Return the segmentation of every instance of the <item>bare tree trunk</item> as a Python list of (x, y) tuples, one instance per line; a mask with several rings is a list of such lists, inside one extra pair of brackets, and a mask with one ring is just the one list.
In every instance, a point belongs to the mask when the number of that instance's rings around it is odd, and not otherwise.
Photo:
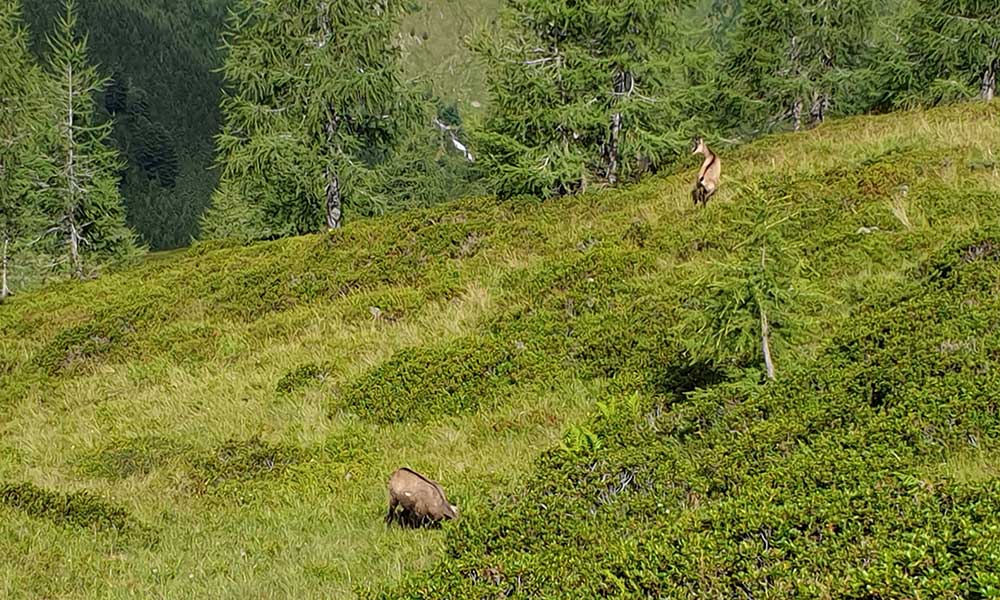
[[(789, 66), (787, 69), (783, 69), (782, 75), (790, 78), (797, 77), (801, 71), (800, 60), (800, 50), (798, 37), (793, 35), (789, 41), (789, 48), (788, 52)], [(804, 100), (801, 96), (796, 96), (791, 107), (791, 114), (793, 122), (793, 131), (800, 131), (802, 123), (802, 116)]]
[[(607, 151), (607, 175), (609, 183), (614, 184), (618, 182), (618, 173), (620, 166), (620, 141), (622, 125), (622, 114), (619, 110), (612, 114), (610, 132)], [(633, 75), (628, 71), (622, 71), (614, 74), (613, 89), (613, 97), (616, 104), (621, 98), (630, 94), (634, 85)]]
[(622, 115), (619, 111), (612, 115), (608, 152), (608, 163), (607, 170), (609, 184), (617, 184), (619, 163), (619, 139), (621, 128)]
[(2, 267), (0, 267), (0, 303), (6, 300), (11, 294), (8, 284), (9, 245), (10, 240), (8, 235), (5, 235), (3, 243), (2, 260)]
[(71, 214), (68, 221), (69, 231), (69, 243), (71, 263), (73, 274), (77, 279), (82, 280), (84, 279), (83, 267), (80, 252), (80, 233)]
[[(775, 380), (775, 370), (770, 350), (770, 330), (767, 315), (763, 305), (758, 302), (758, 308), (760, 313), (761, 329), (761, 336), (762, 352), (764, 357), (768, 380)], [(761, 246), (761, 268), (763, 272), (766, 268), (766, 246)]]
[(829, 95), (825, 93), (819, 93), (814, 95), (810, 113), (811, 122), (814, 126), (824, 122), (827, 111), (829, 109), (830, 101)]
[[(332, 163), (328, 163), (324, 171), (325, 185), (325, 203), (326, 225), (329, 230), (339, 229), (342, 224), (342, 194), (339, 176)], [(328, 107), (329, 115), (325, 127), (328, 143), (339, 151), (339, 145), (335, 142), (340, 119), (332, 107)]]
[(767, 374), (768, 380), (775, 380), (775, 370), (770, 350), (770, 334), (769, 325), (766, 313), (763, 306), (759, 306), (761, 323), (762, 348)]
[(325, 173), (326, 181), (326, 222), (328, 229), (332, 230), (340, 228), (342, 223), (342, 201), (339, 178), (332, 166), (328, 166)]
[(981, 98), (986, 101), (992, 101), (995, 95), (996, 89), (996, 74), (997, 62), (993, 61), (987, 68), (982, 77), (981, 90)]
[(1000, 58), (996, 57), (997, 48), (1000, 48), (1000, 39), (994, 38), (991, 42), (990, 46), (993, 52), (981, 80), (981, 88), (980, 95), (983, 100), (987, 101), (992, 101), (995, 96), (996, 90), (996, 78), (998, 66), (1000, 66)]
[(75, 215), (78, 203), (78, 195), (82, 190), (77, 180), (75, 148), (75, 114), (73, 100), (75, 94), (73, 85), (74, 77), (71, 64), (66, 74), (67, 78), (67, 86), (69, 91), (67, 101), (67, 126), (66, 130), (67, 142), (67, 152), (66, 175), (67, 179), (66, 220), (69, 236), (70, 263), (74, 276), (78, 279), (83, 280), (83, 267), (80, 252), (80, 232), (77, 226)]

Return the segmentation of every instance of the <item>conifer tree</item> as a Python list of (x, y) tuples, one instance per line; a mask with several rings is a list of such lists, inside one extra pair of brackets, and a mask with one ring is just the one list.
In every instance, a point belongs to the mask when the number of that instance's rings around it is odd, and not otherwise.
[(744, 240), (729, 262), (714, 265), (698, 279), (691, 293), (692, 300), (682, 310), (680, 335), (695, 360), (710, 360), (721, 366), (741, 366), (763, 365), (768, 379), (776, 379), (777, 357), (787, 352), (794, 352), (809, 335), (814, 316), (822, 306), (821, 299), (802, 276), (802, 262), (796, 250), (781, 234), (782, 227), (798, 218), (795, 208), (784, 198), (776, 197), (773, 190), (750, 185), (742, 190), (747, 215), (731, 223)]
[(341, 227), (345, 205), (359, 212), (378, 211), (379, 195), (370, 188), (372, 169), (389, 158), (394, 143), (418, 116), (416, 100), (401, 82), (397, 50), (393, 44), (400, 7), (398, 0), (240, 0), (234, 11), (225, 41), (228, 54), (223, 71), (230, 91), (221, 102), (226, 125), (218, 138), (221, 181), (203, 225), (203, 236), (259, 238), (300, 234)]
[(614, 182), (635, 176), (650, 165), (654, 167), (682, 147), (693, 133), (684, 127), (691, 103), (697, 102), (699, 91), (686, 80), (682, 60), (685, 47), (679, 24), (680, 10), (691, 3), (685, 0), (507, 0), (494, 31), (485, 31), (472, 38), (472, 47), (485, 64), (491, 103), (484, 125), (475, 135), (478, 149), (489, 182), (502, 197), (524, 193), (547, 196), (584, 190), (590, 182)]
[[(198, 222), (218, 181), (217, 171), (209, 168), (215, 155), (213, 137), (219, 130), (219, 103), (223, 54), (217, 46), (231, 0), (77, 0), (78, 32), (88, 32), (88, 59), (100, 67), (102, 74), (115, 76), (99, 104), (99, 119), (109, 114), (116, 118), (112, 137), (124, 163), (119, 186), (125, 204), (128, 223), (152, 246), (160, 250), (186, 245), (197, 232)], [(22, 0), (25, 20), (30, 31), (42, 34), (32, 36), (32, 50), (40, 57), (48, 53), (44, 33), (54, 31), (64, 0)], [(137, 143), (143, 141), (147, 125), (167, 131), (170, 146), (158, 147), (176, 155), (176, 165), (161, 162), (153, 172), (143, 162)], [(140, 93), (146, 97), (142, 120), (133, 109), (141, 104)]]
[(844, 104), (842, 112), (850, 112), (851, 92), (865, 87), (859, 79), (865, 77), (866, 55), (872, 50), (871, 31), (876, 19), (875, 4), (866, 0), (744, 0), (738, 27), (723, 69), (723, 86), (731, 87), (740, 107), (733, 116), (768, 125), (788, 119), (795, 130), (800, 129), (807, 115), (813, 124), (821, 122), (835, 105)]
[(109, 145), (113, 122), (98, 122), (96, 116), (96, 94), (102, 92), (107, 81), (99, 75), (96, 68), (87, 62), (87, 37), (78, 38), (74, 1), (66, 0), (64, 15), (59, 20), (54, 34), (49, 37), (50, 111), (47, 116), (56, 123), (48, 158), (55, 169), (54, 184), (56, 199), (52, 212), (56, 227), (65, 241), (70, 273), (81, 280), (88, 274), (88, 255), (100, 260), (125, 258), (136, 250), (134, 234), (127, 228), (118, 185), (120, 164), (117, 151)]
[(983, 100), (992, 100), (996, 95), (998, 70), (1000, 70), (1000, 3), (992, 0), (918, 0), (908, 49), (916, 72), (923, 75), (921, 85), (944, 85), (951, 83), (975, 93)]
[(37, 65), (29, 54), (27, 46), (27, 33), (21, 25), (20, 1), (8, 0), (0, 4), (0, 303), (11, 295), (11, 273), (16, 257), (24, 253), (31, 244), (31, 239), (40, 236), (44, 226), (42, 209), (47, 180), (47, 165), (43, 158), (38, 118), (43, 96), (43, 77)]

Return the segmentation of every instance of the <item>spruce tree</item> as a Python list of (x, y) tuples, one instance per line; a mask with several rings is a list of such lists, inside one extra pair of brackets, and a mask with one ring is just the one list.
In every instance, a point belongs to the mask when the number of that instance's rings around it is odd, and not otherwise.
[(795, 353), (811, 335), (813, 316), (823, 309), (822, 298), (813, 291), (809, 281), (802, 276), (805, 269), (798, 251), (782, 234), (782, 228), (800, 218), (795, 207), (770, 189), (750, 185), (740, 191), (746, 216), (734, 220), (731, 225), (743, 241), (724, 263), (713, 264), (696, 282), (690, 293), (691, 300), (683, 307), (679, 333), (694, 360), (707, 360), (724, 367), (763, 366), (768, 380), (776, 379), (778, 358), (786, 353)]
[(685, 0), (507, 0), (495, 28), (472, 37), (471, 46), (484, 63), (491, 100), (485, 121), (474, 137), (488, 180), (501, 197), (523, 193), (546, 196), (585, 190), (591, 182), (614, 184), (656, 166), (681, 149), (692, 134), (685, 121), (700, 93), (685, 77), (685, 40), (679, 25), (680, 10), (691, 3)]
[(86, 37), (78, 37), (74, 1), (66, 0), (65, 13), (59, 20), (54, 34), (49, 37), (50, 111), (47, 116), (56, 124), (48, 157), (55, 169), (54, 188), (57, 197), (51, 214), (57, 228), (65, 242), (70, 273), (81, 280), (88, 274), (90, 257), (98, 261), (124, 258), (135, 251), (135, 237), (125, 224), (124, 210), (118, 187), (120, 163), (117, 151), (109, 145), (113, 122), (98, 122), (96, 112), (96, 95), (102, 92), (107, 81), (98, 74), (96, 67), (88, 63)]
[[(210, 168), (215, 152), (213, 137), (219, 131), (220, 117), (218, 108), (222, 78), (218, 71), (224, 58), (218, 42), (231, 0), (76, 0), (79, 32), (89, 32), (87, 57), (107, 75), (115, 75), (104, 98), (99, 98), (101, 118), (107, 113), (115, 116), (113, 138), (122, 160), (127, 162), (119, 185), (126, 209), (127, 222), (152, 246), (160, 250), (188, 244), (217, 184), (218, 172)], [(135, 142), (143, 140), (145, 123), (130, 110), (141, 92), (149, 99), (143, 113), (149, 123), (168, 132), (178, 163), (151, 173), (141, 161)], [(21, 0), (29, 30), (44, 34), (32, 36), (34, 50), (39, 57), (47, 53), (44, 33), (54, 31), (64, 0)]]
[(917, 85), (929, 88), (947, 86), (968, 90), (967, 95), (977, 94), (982, 99), (989, 101), (996, 96), (998, 70), (1000, 70), (1000, 3), (992, 0), (918, 0), (911, 26), (908, 49), (917, 77)]
[(43, 207), (48, 173), (43, 156), (42, 140), (39, 135), (41, 124), (38, 119), (44, 94), (43, 77), (38, 66), (28, 52), (26, 31), (21, 25), (20, 1), (8, 0), (0, 4), (0, 303), (11, 295), (12, 271), (17, 258), (26, 254), (32, 244), (32, 239), (40, 236), (44, 226)]
[(731, 118), (749, 120), (757, 127), (765, 127), (788, 120), (796, 131), (800, 129), (807, 116), (814, 125), (823, 121), (832, 108), (842, 104), (842, 112), (851, 112), (852, 93), (865, 88), (860, 79), (867, 77), (867, 56), (872, 50), (872, 29), (876, 20), (875, 4), (866, 0), (744, 0), (738, 26), (722, 71), (721, 86), (729, 89), (730, 99), (738, 107)]
[(225, 124), (218, 140), (221, 180), (203, 224), (203, 236), (257, 238), (300, 234), (341, 227), (345, 206), (362, 213), (379, 211), (380, 195), (371, 188), (372, 170), (390, 158), (394, 144), (420, 114), (413, 96), (401, 81), (397, 49), (393, 44), (401, 4), (397, 0), (239, 0), (233, 13), (224, 42), (228, 53), (223, 72), (229, 90), (222, 102)]

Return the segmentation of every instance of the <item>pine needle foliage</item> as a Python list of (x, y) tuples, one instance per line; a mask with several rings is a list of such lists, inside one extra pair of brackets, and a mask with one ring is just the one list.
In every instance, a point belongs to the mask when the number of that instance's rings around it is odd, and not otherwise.
[(339, 228), (344, 206), (356, 214), (373, 214), (385, 209), (385, 199), (368, 188), (370, 171), (387, 160), (396, 141), (419, 116), (418, 104), (401, 80), (397, 49), (392, 45), (401, 7), (395, 0), (374, 3), (355, 0), (328, 2), (241, 0), (232, 13), (224, 45), (228, 53), (224, 69), (228, 90), (221, 104), (226, 123), (217, 140), (222, 177), (211, 208), (202, 223), (205, 237), (269, 238)]
[(526, 194), (547, 197), (585, 190), (589, 185), (629, 180), (675, 156), (692, 134), (684, 125), (699, 97), (699, 88), (690, 84), (683, 60), (687, 52), (686, 38), (679, 22), (681, 10), (691, 3), (681, 0), (587, 0), (581, 1), (511, 0), (506, 3), (494, 29), (480, 31), (469, 42), (485, 65), (491, 106), (475, 138), (490, 186), (502, 197)]
[(18, 0), (0, 3), (0, 303), (13, 293), (14, 281), (19, 279), (16, 268), (29, 260), (28, 255), (44, 228), (44, 196), (48, 173), (39, 127), (38, 117), (44, 95), (43, 75), (27, 49), (27, 32), (21, 24), (21, 8)]
[(66, 249), (64, 265), (67, 271), (79, 280), (91, 274), (99, 262), (123, 260), (137, 252), (135, 237), (125, 224), (124, 208), (119, 190), (119, 172), (122, 167), (118, 152), (110, 145), (112, 122), (98, 120), (95, 97), (103, 91), (107, 81), (87, 59), (87, 36), (79, 36), (74, 1), (66, 0), (64, 16), (60, 18), (56, 30), (49, 38), (48, 68), (50, 83), (49, 114), (56, 125), (52, 133), (49, 159), (55, 171), (53, 182), (55, 203), (50, 209), (51, 219)]
[(747, 0), (743, 5), (741, 16), (722, 69), (723, 89), (732, 115), (748, 119), (759, 128), (767, 129), (779, 123), (789, 123), (797, 131), (807, 120), (814, 124), (822, 122), (831, 109), (849, 115), (858, 89), (867, 87), (869, 56), (873, 49), (872, 35), (877, 16), (874, 4), (863, 0)]
[[(937, 91), (937, 96), (946, 99), (977, 96), (985, 100), (992, 100), (996, 94), (997, 74), (1000, 69), (1000, 4), (986, 0), (918, 0), (910, 28), (907, 51), (919, 85)], [(950, 94), (939, 90), (953, 90)]]
[[(217, 71), (222, 63), (219, 37), (231, 0), (91, 0), (77, 3), (78, 30), (88, 34), (88, 55), (104, 75), (111, 76), (108, 93), (99, 103), (100, 120), (114, 116), (113, 142), (125, 164), (121, 172), (120, 186), (129, 226), (154, 250), (187, 246), (198, 233), (198, 224), (217, 181), (217, 173), (210, 168), (214, 157), (213, 136), (219, 131), (219, 101), (222, 77)], [(54, 29), (62, 12), (62, 0), (32, 0), (23, 4), (25, 20), (32, 34), (31, 49), (42, 60), (48, 53), (45, 35)]]

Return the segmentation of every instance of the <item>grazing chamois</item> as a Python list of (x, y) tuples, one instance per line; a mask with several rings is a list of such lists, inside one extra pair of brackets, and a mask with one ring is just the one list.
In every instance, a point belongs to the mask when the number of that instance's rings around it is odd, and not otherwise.
[[(385, 520), (388, 525), (398, 518), (400, 524), (415, 527), (425, 524), (436, 524), (443, 519), (454, 519), (458, 517), (458, 507), (449, 503), (446, 498), (443, 490), (439, 484), (410, 469), (404, 467), (396, 470), (391, 476), (388, 485), (389, 507)], [(398, 505), (402, 510), (397, 516), (396, 509)]]
[(705, 158), (699, 171), (698, 178), (692, 192), (692, 197), (696, 206), (700, 203), (704, 206), (717, 189), (719, 184), (721, 172), (721, 162), (718, 156), (708, 148), (703, 139), (699, 137), (693, 140), (692, 153), (697, 154), (702, 154)]

